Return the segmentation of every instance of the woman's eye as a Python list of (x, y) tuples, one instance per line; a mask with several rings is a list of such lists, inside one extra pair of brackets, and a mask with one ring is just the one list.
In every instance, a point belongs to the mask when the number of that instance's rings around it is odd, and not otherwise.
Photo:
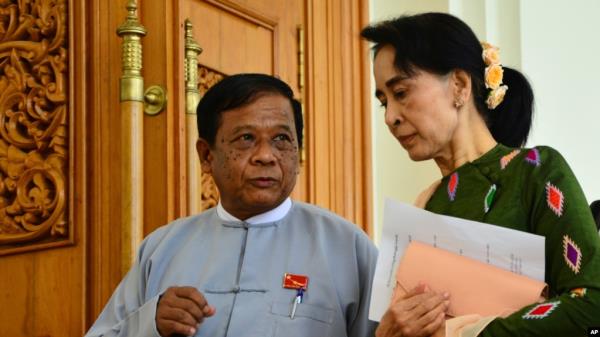
[(406, 93), (407, 92), (403, 90), (401, 91), (394, 92), (394, 97), (397, 99), (401, 99), (405, 97)]

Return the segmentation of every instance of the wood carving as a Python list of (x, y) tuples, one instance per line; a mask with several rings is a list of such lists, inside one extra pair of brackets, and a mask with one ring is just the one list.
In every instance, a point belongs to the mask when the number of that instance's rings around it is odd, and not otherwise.
[(219, 194), (213, 179), (211, 175), (207, 174), (201, 174), (201, 184), (202, 188), (201, 195), (201, 211), (203, 211), (216, 206), (219, 200)]
[(199, 90), (201, 97), (205, 94), (208, 89), (223, 79), (226, 75), (219, 72), (206, 67), (202, 65), (198, 65), (198, 84)]
[[(201, 174), (201, 210), (203, 211), (217, 205), (219, 198), (219, 194), (211, 175)], [(216, 71), (201, 65), (198, 66), (198, 86), (201, 97), (205, 94), (208, 89), (225, 77), (225, 75)]]
[(68, 161), (68, 76), (66, 24), (67, 20), (65, 0), (0, 0), (0, 255), (12, 251), (15, 247), (32, 246), (67, 240), (72, 229), (67, 220), (67, 184), (66, 180)]

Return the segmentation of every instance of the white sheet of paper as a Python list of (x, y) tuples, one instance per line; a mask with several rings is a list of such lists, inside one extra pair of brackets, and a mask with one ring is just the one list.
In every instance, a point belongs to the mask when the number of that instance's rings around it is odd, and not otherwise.
[(491, 264), (509, 271), (543, 281), (545, 272), (545, 237), (525, 232), (458, 218), (436, 214), (416, 207), (387, 198), (384, 207), (383, 227), (370, 304), (369, 319), (379, 321), (389, 306), (396, 280), (395, 275), (398, 264), (404, 252), (410, 241), (416, 240)]

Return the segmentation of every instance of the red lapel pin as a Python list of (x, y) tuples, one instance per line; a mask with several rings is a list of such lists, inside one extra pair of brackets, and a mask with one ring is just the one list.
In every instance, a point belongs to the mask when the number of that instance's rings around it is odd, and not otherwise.
[(284, 274), (283, 283), (283, 287), (289, 289), (301, 289), (306, 290), (308, 285), (308, 276), (296, 274), (286, 273)]

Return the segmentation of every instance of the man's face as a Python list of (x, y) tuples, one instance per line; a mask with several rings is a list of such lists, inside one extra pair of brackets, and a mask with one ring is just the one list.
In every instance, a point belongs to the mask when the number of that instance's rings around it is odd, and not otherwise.
[(212, 148), (201, 138), (196, 146), (202, 162), (202, 172), (211, 174), (219, 190), (222, 204), (228, 212), (242, 220), (275, 208), (288, 197), (294, 187), (299, 168), (298, 157), (299, 152), (293, 113), (290, 101), (281, 95), (273, 94), (264, 94), (250, 104), (223, 112), (217, 132), (214, 146)]

